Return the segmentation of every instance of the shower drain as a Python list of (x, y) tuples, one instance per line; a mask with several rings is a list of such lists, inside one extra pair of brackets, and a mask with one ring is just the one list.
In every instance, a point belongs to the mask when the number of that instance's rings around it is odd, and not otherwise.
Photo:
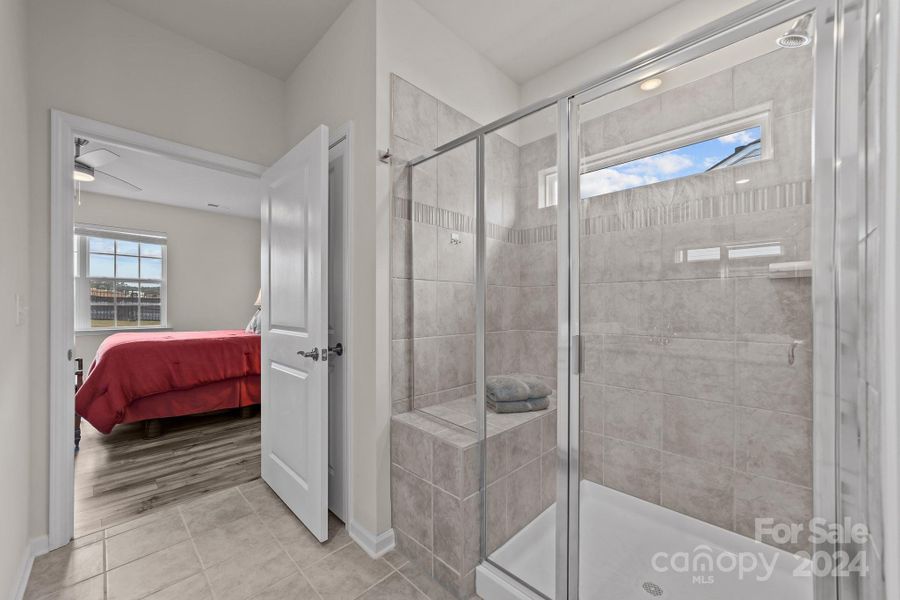
[(658, 585), (652, 582), (645, 582), (642, 584), (642, 588), (645, 592), (654, 597), (659, 597), (663, 596), (663, 589)]

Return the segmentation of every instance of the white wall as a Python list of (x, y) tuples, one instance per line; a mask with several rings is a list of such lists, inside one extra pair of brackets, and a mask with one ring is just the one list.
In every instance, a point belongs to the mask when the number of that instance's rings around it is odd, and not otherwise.
[(0, 222), (0, 337), (4, 342), (0, 348), (0, 414), (5, 415), (3, 431), (0, 435), (0, 470), (4, 481), (0, 495), (0, 596), (12, 599), (28, 543), (30, 430), (27, 424), (29, 417), (29, 404), (37, 397), (30, 390), (27, 379), (29, 338), (27, 324), (17, 324), (15, 298), (18, 293), (27, 302), (29, 279), (27, 264), (22, 258), (28, 243), (29, 200), (27, 172), (27, 153), (28, 149), (25, 56), (25, 9), (23, 0), (0, 0), (0, 126), (5, 141), (0, 146), (0, 178), (4, 183)]
[(610, 72), (614, 69), (646, 53), (672, 42), (696, 29), (751, 3), (754, 0), (684, 0), (636, 26), (609, 39), (525, 82), (521, 89), (521, 101), (523, 106), (566, 91)]
[(384, 423), (389, 418), (390, 402), (385, 414), (375, 391), (376, 367), (388, 357), (375, 352), (377, 298), (372, 298), (377, 285), (375, 248), (380, 241), (376, 223), (382, 219), (374, 197), (376, 160), (375, 121), (375, 3), (368, 0), (354, 0), (289, 78), (287, 84), (287, 119), (291, 145), (297, 143), (318, 124), (336, 128), (348, 122), (353, 121), (352, 168), (349, 254), (352, 258), (351, 276), (353, 291), (350, 310), (349, 343), (345, 340), (346, 354), (351, 366), (352, 481), (351, 519), (371, 534), (382, 533), (390, 527), (388, 433)]
[[(49, 234), (50, 212), (49, 189), (49, 110), (54, 108), (257, 163), (270, 164), (285, 151), (285, 83), (98, 0), (31, 0), (27, 3), (28, 31), (29, 153), (31, 238), (30, 242), (31, 298), (30, 356), (32, 491), (31, 534), (44, 534), (48, 531), (48, 388)], [(21, 447), (15, 455), (22, 456), (28, 451)]]
[[(175, 331), (189, 331), (245, 328), (256, 309), (253, 305), (260, 285), (260, 224), (258, 220), (129, 199), (83, 192), (75, 211), (75, 223), (110, 226), (167, 233), (167, 322)], [(83, 357), (85, 369), (92, 362), (98, 346), (107, 335), (87, 333), (76, 335), (76, 357)]]

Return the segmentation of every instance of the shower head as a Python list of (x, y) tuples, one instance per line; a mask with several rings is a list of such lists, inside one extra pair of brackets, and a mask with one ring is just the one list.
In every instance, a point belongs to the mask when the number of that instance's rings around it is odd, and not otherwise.
[(777, 40), (777, 44), (784, 48), (796, 48), (806, 46), (811, 42), (812, 38), (809, 28), (812, 16), (810, 13), (797, 19), (791, 28), (783, 34)]

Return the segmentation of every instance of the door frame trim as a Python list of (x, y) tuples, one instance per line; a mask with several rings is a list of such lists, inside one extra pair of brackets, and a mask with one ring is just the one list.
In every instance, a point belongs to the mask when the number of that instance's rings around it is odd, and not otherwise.
[(49, 350), (49, 416), (48, 551), (67, 545), (74, 535), (74, 473), (72, 416), (74, 412), (74, 372), (66, 352), (74, 347), (73, 262), (71, 236), (74, 223), (74, 185), (71, 175), (72, 150), (75, 137), (80, 136), (203, 167), (258, 180), (266, 168), (261, 165), (53, 109), (51, 113), (50, 217), (51, 225), (50, 247)]
[[(71, 293), (73, 273), (71, 234), (74, 223), (74, 206), (70, 200), (74, 195), (74, 185), (71, 175), (71, 153), (75, 137), (82, 136), (203, 167), (259, 180), (267, 167), (254, 163), (58, 110), (50, 109), (51, 124), (50, 209), (51, 214), (49, 326), (49, 398), (48, 551), (66, 545), (74, 536), (74, 473), (72, 428), (75, 376), (65, 352), (70, 348), (74, 349), (74, 301)], [(351, 233), (353, 202), (353, 121), (330, 130), (329, 148), (346, 138), (346, 156), (344, 207), (344, 312), (347, 346), (352, 349), (352, 313), (353, 283), (351, 274), (353, 239)], [(345, 354), (345, 415), (344, 430), (347, 521), (352, 521), (353, 471), (351, 428), (352, 422), (352, 351)]]

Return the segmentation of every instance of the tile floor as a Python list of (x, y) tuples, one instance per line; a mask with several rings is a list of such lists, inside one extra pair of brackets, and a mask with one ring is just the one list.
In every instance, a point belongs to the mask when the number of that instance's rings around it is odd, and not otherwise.
[(331, 515), (329, 540), (321, 545), (260, 479), (177, 506), (163, 509), (131, 521), (75, 539), (70, 545), (35, 559), (24, 600), (326, 600), (348, 599), (449, 600), (452, 596), (396, 551), (374, 561), (350, 538), (343, 524)]

